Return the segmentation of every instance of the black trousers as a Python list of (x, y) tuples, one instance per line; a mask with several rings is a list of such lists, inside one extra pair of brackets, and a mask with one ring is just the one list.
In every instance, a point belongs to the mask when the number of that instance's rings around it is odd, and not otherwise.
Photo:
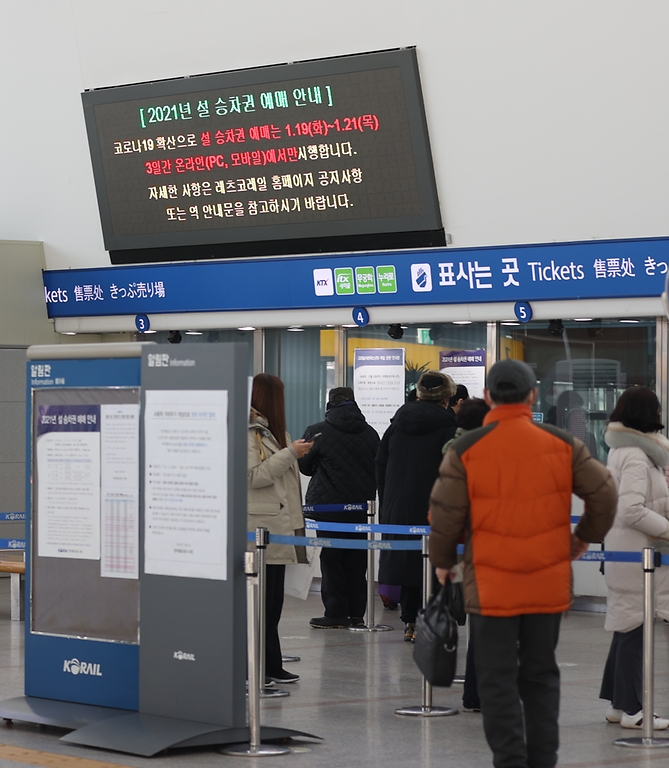
[(472, 637), (470, 636), (466, 657), (466, 664), (463, 688), (463, 706), (467, 706), (479, 708), (480, 703), (474, 658), (474, 645)]
[(614, 632), (604, 671), (600, 693), (600, 698), (611, 701), (613, 707), (631, 714), (635, 714), (643, 709), (643, 625), (628, 632)]
[(284, 598), (285, 565), (266, 565), (266, 572), (265, 630), (265, 671), (267, 676), (278, 676), (283, 669), (281, 649), (278, 628), (281, 616)]
[(558, 641), (561, 614), (527, 614), (509, 617), (470, 616), (477, 680), (486, 739), (493, 752), (493, 765), (497, 768), (543, 768), (556, 765), (559, 739), (558, 724), (560, 689), (559, 671), (555, 658), (555, 650)]
[[(325, 609), (324, 616), (333, 618), (348, 617), (362, 618), (365, 614), (367, 599), (367, 584), (366, 580), (367, 550), (323, 548), (320, 554), (320, 560), (322, 577), (321, 584), (321, 596)], [(364, 534), (337, 532), (336, 538), (365, 539)], [(326, 532), (316, 532), (320, 538), (328, 538), (332, 535)]]
[(421, 587), (402, 586), (400, 594), (401, 622), (415, 624), (418, 611), (422, 608), (422, 591)]

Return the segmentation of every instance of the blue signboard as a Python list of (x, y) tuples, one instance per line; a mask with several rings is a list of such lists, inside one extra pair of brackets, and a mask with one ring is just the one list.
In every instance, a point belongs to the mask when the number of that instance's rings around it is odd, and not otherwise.
[(385, 252), (305, 257), (276, 258), (48, 271), (44, 273), (45, 297), (50, 318), (209, 311), (354, 307), (363, 299), (366, 307), (375, 306), (642, 297), (660, 296), (669, 268), (669, 238), (644, 239), (480, 248)]

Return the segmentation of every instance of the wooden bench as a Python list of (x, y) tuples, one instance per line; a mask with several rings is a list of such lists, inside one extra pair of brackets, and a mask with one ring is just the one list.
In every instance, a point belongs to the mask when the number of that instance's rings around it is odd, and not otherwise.
[(10, 573), (10, 616), (11, 620), (21, 621), (23, 617), (23, 592), (21, 582), (21, 576), (25, 576), (25, 562), (22, 560), (11, 559), (0, 555), (0, 573)]

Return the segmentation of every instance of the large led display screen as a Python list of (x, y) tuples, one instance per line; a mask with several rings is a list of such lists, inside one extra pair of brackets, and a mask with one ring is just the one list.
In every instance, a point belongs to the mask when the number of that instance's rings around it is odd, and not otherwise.
[[(333, 242), (348, 237), (353, 250), (358, 237), (362, 247), (370, 247), (369, 235), (403, 233), (402, 245), (426, 245), (424, 234), (412, 241), (410, 233), (429, 233), (431, 245), (443, 245), (443, 232), (434, 177), (415, 49), (403, 49), (87, 91), (82, 94), (105, 244), (114, 261), (165, 260), (164, 252), (183, 259), (178, 247), (216, 245), (224, 248), (192, 250), (193, 258), (254, 254), (252, 243), (264, 243), (255, 253), (287, 252), (280, 242), (290, 242), (300, 253), (299, 241), (309, 242), (309, 251), (317, 239)], [(147, 260), (146, 249), (158, 249)], [(139, 251), (135, 259), (123, 251)], [(246, 251), (233, 246), (246, 243)]]

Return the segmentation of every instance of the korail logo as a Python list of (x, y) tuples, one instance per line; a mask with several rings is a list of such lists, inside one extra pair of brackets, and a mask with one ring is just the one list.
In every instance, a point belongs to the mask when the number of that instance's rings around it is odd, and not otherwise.
[(80, 661), (75, 658), (68, 660), (64, 660), (63, 671), (76, 676), (77, 675), (102, 676), (101, 667), (100, 663), (92, 663)]
[(186, 653), (182, 651), (175, 651), (174, 654), (174, 658), (181, 661), (182, 660), (195, 661), (195, 655), (191, 653)]
[(430, 264), (426, 263), (421, 263), (417, 264), (412, 264), (411, 267), (412, 287), (415, 292), (427, 292), (432, 291), (432, 281)]
[(329, 296), (334, 295), (334, 282), (332, 269), (326, 268), (322, 268), (318, 269), (314, 269), (313, 274), (315, 294), (318, 296)]

